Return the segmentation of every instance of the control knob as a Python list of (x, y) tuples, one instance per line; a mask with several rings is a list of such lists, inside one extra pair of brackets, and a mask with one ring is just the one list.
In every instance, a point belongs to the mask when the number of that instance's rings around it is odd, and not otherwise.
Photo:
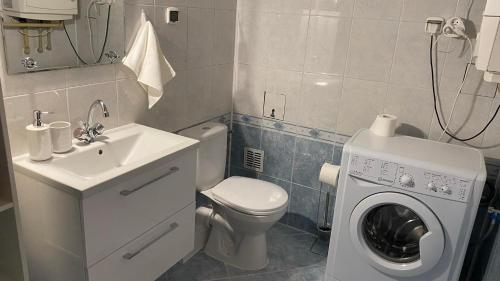
[(407, 174), (403, 174), (400, 178), (400, 183), (404, 186), (410, 187), (414, 187), (414, 181), (412, 177), (411, 176)]
[(452, 192), (451, 190), (448, 186), (444, 185), (441, 187), (441, 191), (445, 194), (451, 194)]
[(429, 182), (431, 183), (428, 183), (428, 186), (429, 190), (436, 192), (437, 192), (437, 188), (433, 182)]

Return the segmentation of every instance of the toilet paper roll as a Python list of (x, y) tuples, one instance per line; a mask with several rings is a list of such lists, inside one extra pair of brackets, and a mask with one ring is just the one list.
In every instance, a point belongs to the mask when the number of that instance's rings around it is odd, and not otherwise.
[(379, 136), (386, 137), (391, 137), (395, 135), (395, 131), (399, 125), (397, 116), (386, 114), (380, 114), (382, 115), (378, 115), (370, 128), (370, 131), (375, 134)]
[(319, 181), (323, 183), (328, 184), (334, 187), (335, 188), (337, 187), (338, 179), (340, 171), (340, 166), (325, 163), (322, 167), (320, 171), (319, 177)]

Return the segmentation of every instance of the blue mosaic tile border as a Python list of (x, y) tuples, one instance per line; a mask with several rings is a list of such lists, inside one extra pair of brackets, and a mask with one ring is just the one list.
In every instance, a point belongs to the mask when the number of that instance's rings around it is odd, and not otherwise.
[(339, 143), (344, 144), (351, 136), (344, 135), (334, 131), (329, 131), (317, 129), (280, 121), (248, 115), (236, 113), (233, 113), (233, 122), (276, 130), (291, 134), (302, 136), (334, 143)]

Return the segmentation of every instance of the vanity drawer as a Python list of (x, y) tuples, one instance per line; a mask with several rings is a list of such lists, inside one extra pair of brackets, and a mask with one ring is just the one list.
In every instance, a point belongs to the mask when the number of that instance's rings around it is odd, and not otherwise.
[(160, 224), (98, 263), (88, 269), (89, 281), (153, 281), (168, 269), (189, 253), (194, 248), (194, 214), (195, 204), (193, 203), (166, 221)]
[(172, 161), (145, 171), (139, 175), (123, 181), (125, 183), (108, 189), (83, 200), (83, 216), (86, 247), (87, 266), (91, 266), (121, 247), (180, 210), (195, 201), (196, 156), (195, 151), (188, 151)]

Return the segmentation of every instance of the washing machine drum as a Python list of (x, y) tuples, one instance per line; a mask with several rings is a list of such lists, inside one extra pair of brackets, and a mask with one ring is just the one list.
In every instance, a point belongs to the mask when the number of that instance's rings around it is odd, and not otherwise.
[(420, 217), (407, 207), (396, 204), (387, 204), (375, 208), (368, 213), (363, 222), (363, 236), (371, 250), (387, 260), (397, 263), (409, 263), (418, 260), (420, 256), (419, 241), (428, 231), (427, 227)]
[(444, 235), (441, 224), (434, 214), (421, 202), (409, 196), (397, 193), (379, 193), (365, 199), (358, 204), (352, 213), (350, 221), (350, 229), (353, 242), (359, 254), (365, 258), (375, 268), (390, 275), (405, 277), (417, 276), (431, 270), (441, 259), (444, 249)]

